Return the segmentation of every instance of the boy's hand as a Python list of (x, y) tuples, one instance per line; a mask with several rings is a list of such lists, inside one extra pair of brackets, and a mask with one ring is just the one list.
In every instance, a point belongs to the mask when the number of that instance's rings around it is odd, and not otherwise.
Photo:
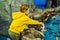
[(38, 25), (42, 25), (42, 31), (44, 31), (45, 26), (43, 22), (39, 22), (41, 23)]
[(43, 22), (40, 22), (40, 24), (43, 24)]

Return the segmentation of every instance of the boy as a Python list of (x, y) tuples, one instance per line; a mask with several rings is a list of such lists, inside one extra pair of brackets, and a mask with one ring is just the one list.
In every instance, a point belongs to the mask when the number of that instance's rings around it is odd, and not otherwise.
[[(21, 34), (21, 32), (23, 32), (26, 27), (27, 24), (42, 24), (42, 22), (39, 22), (35, 20), (33, 20), (27, 16), (29, 12), (29, 5), (27, 4), (22, 4), (20, 7), (20, 12), (14, 12), (12, 15), (12, 17), (13, 19), (8, 32), (10, 36), (12, 39), (13, 40), (19, 40), (19, 36), (22, 37), (20, 36), (22, 35), (18, 35)], [(20, 39), (21, 40), (21, 37)]]

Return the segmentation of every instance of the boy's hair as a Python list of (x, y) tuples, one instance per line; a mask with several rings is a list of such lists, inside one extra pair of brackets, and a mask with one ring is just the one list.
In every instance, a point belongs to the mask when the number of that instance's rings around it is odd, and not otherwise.
[(20, 11), (23, 12), (27, 11), (29, 9), (29, 5), (27, 4), (22, 4), (20, 7)]

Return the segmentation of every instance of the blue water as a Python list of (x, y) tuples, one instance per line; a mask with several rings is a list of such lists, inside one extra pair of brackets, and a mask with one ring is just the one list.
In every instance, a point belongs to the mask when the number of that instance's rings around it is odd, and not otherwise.
[(46, 26), (45, 30), (48, 30), (44, 32), (45, 36), (44, 40), (56, 40), (56, 36), (58, 36), (58, 40), (60, 40), (60, 16), (58, 15), (57, 14), (56, 19), (49, 18), (49, 20), (45, 22), (45, 26)]

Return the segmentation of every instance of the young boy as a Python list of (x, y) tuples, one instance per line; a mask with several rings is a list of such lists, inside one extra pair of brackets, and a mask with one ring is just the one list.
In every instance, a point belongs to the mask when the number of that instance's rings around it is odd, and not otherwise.
[[(12, 39), (13, 40), (19, 40), (19, 35), (20, 37), (21, 32), (23, 32), (26, 27), (27, 24), (42, 24), (42, 22), (39, 22), (35, 20), (33, 20), (27, 16), (29, 12), (29, 5), (27, 4), (22, 4), (20, 7), (20, 12), (14, 12), (12, 15), (12, 17), (13, 19), (8, 32), (10, 36)], [(21, 39), (20, 38), (20, 40), (21, 40)]]

